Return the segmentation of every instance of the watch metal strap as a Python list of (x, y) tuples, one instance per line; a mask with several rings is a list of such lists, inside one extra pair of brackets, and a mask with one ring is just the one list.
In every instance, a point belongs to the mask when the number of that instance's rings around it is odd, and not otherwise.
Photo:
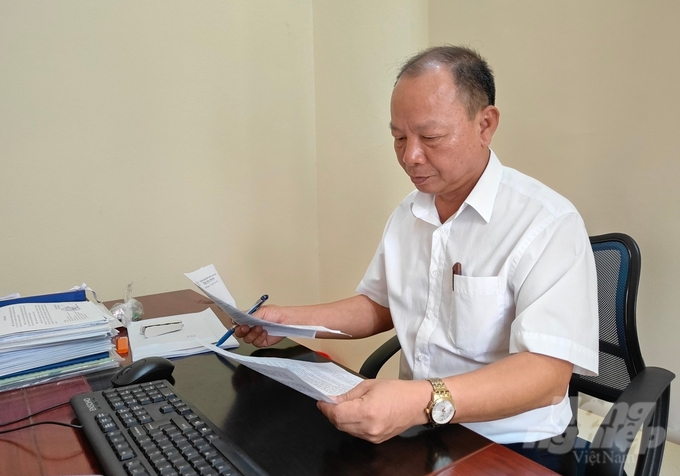
[(450, 394), (450, 393), (447, 388), (442, 379), (438, 378), (428, 378), (427, 380), (430, 382), (433, 387), (435, 393), (440, 394)]

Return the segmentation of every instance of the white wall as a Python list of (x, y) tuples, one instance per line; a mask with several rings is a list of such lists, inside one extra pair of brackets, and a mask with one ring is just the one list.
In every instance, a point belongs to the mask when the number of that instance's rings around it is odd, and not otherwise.
[(65, 290), (86, 281), (105, 300), (122, 298), (127, 283), (133, 281), (135, 295), (194, 287), (183, 273), (214, 262), (238, 301), (245, 308), (264, 292), (280, 303), (318, 302), (318, 229), (316, 193), (312, 1), (281, 0), (188, 2), (184, 1), (0, 1), (0, 156), (3, 177), (0, 187), (0, 297), (15, 291), (25, 295)]
[[(631, 235), (641, 247), (643, 263), (637, 315), (642, 351), (648, 365), (662, 366), (680, 375), (680, 349), (677, 344), (680, 326), (677, 298), (680, 288), (677, 272), (680, 267), (680, 206), (678, 135), (680, 128), (680, 64), (677, 59), (680, 46), (680, 3), (672, 1), (639, 2), (632, 0), (550, 2), (527, 0), (521, 2), (432, 0), (429, 13), (429, 43), (464, 43), (478, 49), (489, 61), (496, 73), (501, 123), (492, 145), (503, 162), (543, 181), (573, 201), (583, 215), (590, 235), (618, 231)], [(680, 443), (680, 391), (673, 391), (669, 436)]]

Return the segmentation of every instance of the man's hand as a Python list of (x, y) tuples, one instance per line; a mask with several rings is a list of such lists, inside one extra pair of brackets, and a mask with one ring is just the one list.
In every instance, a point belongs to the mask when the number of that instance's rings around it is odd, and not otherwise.
[[(389, 309), (379, 305), (363, 295), (357, 295), (346, 299), (326, 304), (307, 306), (279, 306), (273, 305), (263, 306), (255, 312), (254, 316), (269, 322), (290, 325), (317, 325), (339, 330), (347, 334), (346, 336), (330, 333), (319, 332), (315, 338), (358, 338), (370, 336), (391, 329), (392, 325)], [(259, 326), (238, 326), (235, 331), (235, 336), (258, 347), (265, 347), (274, 345), (283, 338), (270, 336)]]
[(316, 405), (338, 429), (376, 444), (387, 440), (416, 425), (427, 423), (428, 419), (424, 411), (431, 398), (432, 388), (428, 381), (380, 380), (365, 380), (348, 392), (337, 397), (337, 405), (319, 401)]
[[(276, 344), (284, 338), (269, 336), (267, 332), (260, 326), (250, 327), (246, 325), (241, 325), (236, 328), (234, 334), (237, 338), (242, 338), (244, 342), (255, 345), (257, 347), (267, 347)], [(263, 306), (253, 314), (256, 318), (275, 323), (286, 324), (286, 315), (284, 307), (270, 305), (268, 306)]]

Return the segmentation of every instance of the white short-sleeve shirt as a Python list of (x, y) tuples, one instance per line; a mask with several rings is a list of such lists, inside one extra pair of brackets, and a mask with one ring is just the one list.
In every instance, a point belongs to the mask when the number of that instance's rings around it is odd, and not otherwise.
[[(598, 369), (598, 314), (596, 270), (591, 246), (582, 218), (570, 202), (538, 181), (502, 165), (492, 151), (485, 171), (457, 213), (442, 224), (434, 204), (434, 196), (415, 191), (408, 195), (390, 217), (375, 255), (357, 291), (389, 309), (402, 349), (400, 378), (413, 379), (450, 376), (472, 371), (517, 352), (530, 351), (572, 362), (575, 372), (595, 376)], [(563, 432), (572, 415), (566, 394), (561, 402), (504, 419), (464, 425), (498, 443), (537, 441)], [(454, 276), (452, 270), (455, 263), (461, 264), (461, 273)]]

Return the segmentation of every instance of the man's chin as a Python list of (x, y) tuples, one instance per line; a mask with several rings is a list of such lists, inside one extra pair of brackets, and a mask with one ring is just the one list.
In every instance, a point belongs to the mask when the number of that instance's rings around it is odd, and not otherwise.
[(421, 183), (416, 183), (412, 181), (413, 184), (417, 190), (423, 193), (435, 195), (437, 191), (433, 184), (428, 180)]

